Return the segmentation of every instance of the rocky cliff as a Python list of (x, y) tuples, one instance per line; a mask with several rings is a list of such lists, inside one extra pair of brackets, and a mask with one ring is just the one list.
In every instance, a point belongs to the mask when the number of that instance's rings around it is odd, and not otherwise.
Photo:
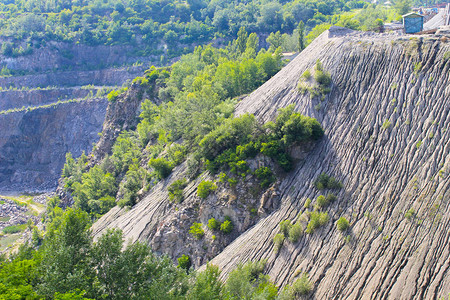
[[(225, 186), (202, 203), (195, 194), (196, 187), (202, 178), (190, 183), (184, 192), (185, 200), (180, 206), (169, 202), (167, 187), (174, 180), (183, 176), (185, 166), (178, 167), (168, 179), (159, 183), (131, 210), (115, 208), (101, 218), (93, 227), (96, 237), (108, 227), (118, 227), (124, 230), (125, 239), (146, 241), (157, 251), (176, 257), (183, 253), (192, 255), (196, 266), (209, 260), (221, 268), (224, 276), (240, 262), (267, 259), (266, 271), (277, 284), (283, 286), (294, 281), (302, 272), (307, 272), (313, 285), (313, 299), (415, 299), (433, 299), (447, 296), (450, 291), (450, 230), (449, 164), (450, 160), (450, 47), (449, 38), (444, 36), (403, 36), (353, 32), (344, 29), (332, 28), (317, 39), (278, 74), (238, 104), (236, 114), (254, 113), (260, 121), (274, 120), (277, 109), (292, 104), (303, 114), (317, 118), (325, 130), (325, 137), (297, 164), (295, 169), (281, 178), (267, 193), (257, 194), (251, 180), (232, 191)], [(304, 233), (295, 244), (286, 240), (277, 252), (272, 238), (280, 231), (279, 223), (288, 219), (306, 226), (318, 196), (329, 192), (318, 190), (313, 183), (320, 173), (332, 175), (342, 182), (343, 188), (334, 192), (338, 199), (322, 210), (328, 213), (328, 223), (310, 233)], [(194, 221), (204, 222), (215, 215), (229, 215), (236, 222), (237, 230), (232, 238), (215, 239), (207, 235), (200, 243), (185, 232)], [(324, 72), (329, 72), (332, 81), (330, 89), (321, 89), (304, 71), (313, 72), (318, 60), (322, 63)], [(350, 228), (339, 232), (335, 223), (341, 216), (350, 221)], [(255, 216), (251, 207), (263, 207)]]
[[(109, 90), (123, 84), (141, 74), (147, 66), (142, 65), (144, 61), (149, 62), (154, 58), (149, 57), (145, 58), (128, 55), (132, 48), (124, 46), (90, 46), (61, 43), (50, 43), (36, 50), (30, 55), (15, 57), (7, 57), (0, 55), (0, 65), (19, 75), (0, 77), (0, 191), (11, 190), (19, 192), (47, 190), (55, 188), (65, 160), (65, 152), (72, 152), (76, 158), (84, 151), (88, 154), (92, 149), (92, 144), (98, 140), (97, 134), (101, 131), (107, 107), (105, 95)], [(128, 65), (130, 66), (114, 67), (118, 65)], [(138, 59), (142, 63), (135, 63)]]
[(0, 77), (0, 87), (7, 89), (10, 88), (33, 88), (38, 87), (45, 88), (53, 86), (57, 86), (68, 87), (88, 85), (103, 86), (109, 86), (122, 85), (127, 80), (132, 79), (141, 74), (144, 69), (143, 67), (123, 67), (121, 68), (109, 68), (93, 70), (69, 71), (60, 71), (8, 77)]
[(114, 46), (89, 46), (81, 44), (58, 42), (49, 42), (39, 48), (34, 48), (32, 53), (28, 55), (15, 57), (8, 57), (0, 54), (0, 65), (11, 70), (29, 73), (41, 73), (68, 70), (80, 71), (81, 70), (91, 70), (102, 69), (115, 66), (128, 65), (132, 65), (138, 61), (142, 62), (151, 63), (159, 62), (160, 55), (141, 57), (133, 53), (133, 46)]
[(65, 154), (71, 151), (76, 158), (84, 151), (88, 153), (92, 148), (92, 144), (96, 142), (103, 123), (107, 105), (107, 99), (101, 99), (81, 100), (44, 106), (35, 109), (8, 113), (0, 115), (0, 190), (26, 191), (47, 190), (56, 187), (65, 159)]
[(78, 87), (66, 88), (52, 88), (40, 89), (18, 90), (6, 90), (0, 91), (0, 111), (14, 109), (19, 109), (23, 107), (37, 107), (70, 99), (76, 99), (85, 98), (90, 96), (92, 98), (101, 88), (95, 86), (83, 88)]

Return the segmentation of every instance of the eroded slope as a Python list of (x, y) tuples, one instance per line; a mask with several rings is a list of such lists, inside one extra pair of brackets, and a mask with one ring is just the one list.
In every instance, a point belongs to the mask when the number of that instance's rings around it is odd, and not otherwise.
[[(275, 211), (259, 214), (257, 224), (248, 229), (252, 222), (236, 222), (242, 234), (211, 261), (223, 269), (224, 276), (241, 261), (267, 259), (267, 272), (278, 285), (290, 284), (301, 272), (308, 272), (314, 285), (314, 297), (318, 299), (333, 298), (360, 299), (371, 298), (430, 298), (447, 294), (450, 285), (449, 218), (449, 133), (450, 63), (449, 57), (450, 46), (446, 39), (433, 36), (421, 37), (397, 36), (354, 33), (344, 30), (333, 28), (320, 37), (279, 73), (238, 105), (236, 113), (253, 112), (261, 121), (274, 120), (278, 108), (293, 104), (300, 113), (317, 118), (325, 129), (325, 137), (292, 172), (285, 175), (269, 194), (257, 195), (258, 199), (243, 199), (259, 203), (273, 199)], [(243, 200), (240, 208), (220, 199), (228, 192), (219, 190), (211, 204), (200, 203), (195, 191), (201, 178), (189, 184), (184, 193), (185, 199), (183, 206), (175, 208), (168, 198), (167, 186), (186, 171), (182, 165), (166, 180), (158, 184), (131, 210), (115, 208), (99, 220), (93, 227), (96, 237), (108, 227), (118, 227), (124, 230), (125, 239), (147, 241), (156, 251), (167, 253), (175, 258), (184, 253), (192, 255), (197, 266), (210, 256), (219, 252), (226, 243), (197, 242), (185, 230), (195, 221), (205, 222), (210, 216), (227, 214), (236, 219), (251, 206)], [(311, 234), (304, 234), (296, 244), (286, 242), (279, 252), (275, 253), (272, 239), (279, 229), (279, 222), (286, 219), (294, 220), (305, 211), (306, 198), (315, 199), (322, 193), (313, 186), (313, 181), (322, 172), (335, 176), (344, 186), (337, 194), (338, 199), (326, 209), (330, 217), (328, 224)], [(332, 77), (331, 92), (324, 97), (318, 96), (311, 99), (309, 91), (303, 94), (298, 91), (299, 79), (306, 70), (312, 70), (318, 58)], [(336, 229), (335, 221), (343, 215), (350, 221), (351, 230), (343, 234)], [(405, 213), (413, 208), (414, 213), (411, 218), (406, 218)]]
[[(357, 34), (339, 37), (341, 30), (334, 29), (323, 35), (277, 75), (238, 105), (237, 113), (250, 112), (265, 120), (274, 118), (277, 108), (294, 103), (300, 112), (317, 118), (325, 128), (326, 136), (315, 153), (285, 179), (279, 187), (282, 200), (281, 209), (260, 222), (253, 228), (240, 237), (211, 262), (229, 271), (239, 261), (268, 259), (268, 274), (279, 284), (290, 283), (301, 271), (308, 272), (315, 287), (315, 298), (371, 299), (388, 297), (394, 299), (429, 298), (445, 296), (449, 293), (450, 280), (449, 223), (449, 182), (450, 142), (448, 129), (450, 122), (450, 61), (448, 57), (450, 46), (446, 38), (428, 37), (398, 37)], [(331, 218), (327, 226), (301, 238), (297, 244), (286, 243), (278, 254), (274, 254), (272, 238), (278, 231), (278, 223), (285, 219), (293, 220), (307, 209), (303, 207), (307, 198), (315, 199), (321, 193), (312, 185), (313, 181), (322, 171), (331, 174), (343, 182), (344, 187), (337, 195), (339, 199), (327, 209)], [(331, 73), (333, 84), (331, 92), (323, 102), (317, 97), (311, 100), (308, 94), (302, 96), (297, 91), (297, 84), (304, 71), (312, 68), (317, 59), (321, 60), (325, 69)], [(336, 229), (335, 221), (343, 215), (351, 222), (350, 239), (346, 242), (343, 234)], [(411, 209), (416, 213), (408, 220), (404, 214)]]

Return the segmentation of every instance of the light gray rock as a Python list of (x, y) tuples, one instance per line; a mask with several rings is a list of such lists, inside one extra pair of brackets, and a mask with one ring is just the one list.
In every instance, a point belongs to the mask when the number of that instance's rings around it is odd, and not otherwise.
[[(210, 260), (221, 268), (223, 278), (240, 262), (267, 259), (266, 271), (277, 285), (284, 286), (294, 281), (301, 272), (307, 272), (314, 287), (311, 298), (316, 299), (423, 299), (446, 297), (450, 291), (450, 230), (449, 164), (450, 160), (450, 60), (443, 58), (450, 50), (450, 44), (433, 36), (406, 36), (353, 32), (336, 27), (322, 35), (270, 80), (238, 104), (236, 114), (253, 113), (262, 122), (274, 120), (278, 109), (293, 103), (299, 112), (318, 119), (325, 130), (325, 136), (296, 166), (290, 173), (281, 175), (274, 194), (252, 193), (243, 184), (232, 188), (226, 185), (219, 186), (215, 194), (202, 201), (196, 195), (196, 187), (202, 179), (212, 179), (206, 175), (190, 183), (184, 192), (185, 200), (181, 205), (170, 204), (166, 187), (174, 180), (185, 176), (185, 166), (178, 167), (169, 178), (158, 184), (131, 210), (114, 208), (93, 225), (95, 238), (111, 227), (121, 228), (130, 243), (138, 240), (148, 243), (159, 253), (168, 253), (174, 260), (182, 254), (190, 254), (196, 267)], [(295, 221), (300, 216), (300, 221), (305, 227), (308, 219), (304, 205), (308, 198), (315, 199), (323, 192), (316, 189), (312, 183), (322, 171), (343, 182), (343, 189), (335, 192), (338, 199), (326, 209), (330, 218), (328, 224), (311, 234), (303, 234), (297, 243), (286, 242), (279, 252), (274, 251), (273, 236), (279, 232), (279, 222), (288, 219)], [(332, 75), (332, 91), (322, 99), (299, 93), (297, 86), (302, 74), (308, 69), (312, 70), (318, 59), (322, 62), (325, 70)], [(237, 228), (231, 237), (219, 236), (213, 241), (212, 233), (205, 229), (205, 236), (199, 241), (187, 233), (192, 222), (206, 222), (208, 217), (230, 215)], [(264, 209), (276, 195), (279, 203), (274, 209), (258, 216), (249, 224), (247, 213), (254, 203), (258, 203), (258, 208)], [(351, 229), (344, 233), (338, 232), (335, 222), (343, 215), (351, 222)], [(405, 213), (412, 208), (415, 212), (412, 218), (406, 218)]]

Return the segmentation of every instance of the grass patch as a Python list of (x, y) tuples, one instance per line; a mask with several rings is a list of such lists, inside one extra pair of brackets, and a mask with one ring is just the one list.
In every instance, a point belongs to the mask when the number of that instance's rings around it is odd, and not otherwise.
[(13, 244), (19, 239), (21, 235), (19, 234), (13, 234), (0, 238), (0, 250), (3, 250)]
[(449, 60), (450, 58), (450, 51), (448, 51), (443, 55), (445, 56), (443, 56), (445, 60)]
[(8, 226), (3, 229), (3, 233), (8, 234), (13, 234), (18, 233), (23, 231), (27, 228), (27, 224), (22, 224), (20, 225), (14, 225)]

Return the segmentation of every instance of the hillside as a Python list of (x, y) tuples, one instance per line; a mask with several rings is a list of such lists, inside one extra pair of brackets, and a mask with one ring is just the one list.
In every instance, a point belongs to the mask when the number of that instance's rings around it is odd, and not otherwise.
[[(176, 167), (172, 175), (158, 183), (131, 209), (115, 207), (94, 224), (94, 234), (98, 237), (108, 226), (123, 229), (125, 240), (147, 242), (156, 252), (167, 253), (174, 259), (188, 253), (197, 267), (209, 260), (220, 267), (226, 276), (239, 262), (267, 259), (266, 271), (277, 285), (287, 285), (303, 272), (307, 272), (314, 287), (313, 291), (315, 299), (336, 298), (354, 299), (369, 298), (438, 298), (449, 293), (450, 280), (448, 243), (449, 239), (449, 152), (450, 45), (446, 36), (404, 36), (363, 33), (333, 27), (318, 38), (280, 72), (237, 105), (236, 114), (252, 113), (262, 122), (275, 119), (277, 109), (293, 104), (300, 113), (316, 118), (325, 129), (325, 137), (310, 151), (302, 154), (294, 170), (279, 176), (279, 180), (266, 192), (249, 194), (254, 183), (247, 181), (234, 190), (222, 186), (204, 202), (195, 195), (196, 188), (202, 179), (213, 178), (207, 174), (189, 184), (184, 192), (185, 201), (176, 205), (170, 202), (166, 188), (186, 172), (186, 164)], [(305, 207), (308, 197), (314, 206), (319, 195), (332, 192), (319, 190), (312, 184), (322, 172), (336, 177), (344, 187), (334, 192), (338, 199), (322, 210), (328, 213), (329, 221), (312, 233), (304, 233), (295, 244), (286, 239), (279, 252), (274, 251), (273, 237), (279, 232), (279, 223), (286, 219), (306, 225), (313, 212), (312, 205)], [(209, 231), (200, 242), (187, 233), (193, 221), (207, 222), (211, 216), (220, 217), (229, 215), (237, 227), (233, 235), (214, 240)], [(311, 97), (311, 93), (320, 86), (303, 74), (308, 70), (313, 74), (317, 59), (322, 63), (324, 71), (331, 73), (331, 92), (319, 91), (319, 96)], [(350, 229), (340, 233), (335, 224), (341, 216), (350, 221)], [(250, 208), (262, 208), (254, 217)], [(304, 90), (299, 92), (299, 80)]]

